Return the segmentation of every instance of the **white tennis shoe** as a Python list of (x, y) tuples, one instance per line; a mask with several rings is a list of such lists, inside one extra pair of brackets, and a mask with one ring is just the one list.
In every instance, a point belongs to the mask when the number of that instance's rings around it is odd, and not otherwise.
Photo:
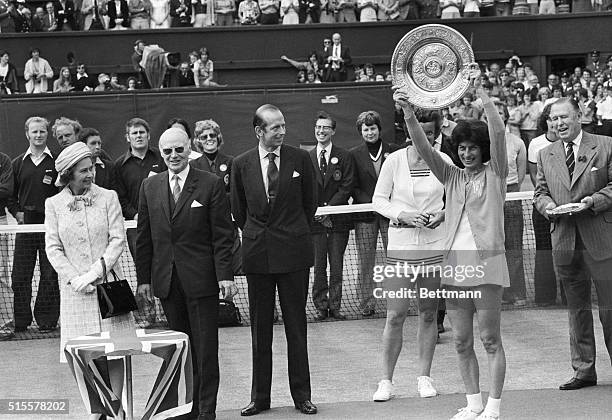
[(394, 393), (393, 384), (391, 380), (381, 380), (378, 385), (378, 389), (376, 391), (373, 396), (373, 401), (380, 402), (384, 402), (389, 400), (395, 396)]
[(428, 398), (437, 396), (438, 394), (432, 383), (434, 381), (428, 376), (419, 376), (417, 379), (417, 386), (419, 394), (421, 398)]
[(449, 420), (475, 420), (479, 418), (479, 413), (473, 411), (467, 407), (462, 407), (464, 408), (459, 409), (457, 413)]

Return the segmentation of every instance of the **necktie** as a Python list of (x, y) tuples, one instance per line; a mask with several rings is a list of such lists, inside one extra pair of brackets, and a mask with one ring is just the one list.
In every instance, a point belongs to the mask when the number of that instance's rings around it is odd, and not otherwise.
[(571, 141), (567, 143), (566, 148), (566, 162), (568, 169), (570, 179), (572, 178), (575, 165), (575, 160), (574, 156), (573, 147), (574, 143)]
[(180, 178), (179, 176), (175, 174), (172, 178), (173, 182), (174, 180), (174, 185), (172, 191), (173, 196), (175, 204), (177, 202), (178, 202), (181, 192), (180, 183), (179, 185)]
[(327, 162), (325, 158), (325, 156), (326, 150), (322, 150), (320, 154), (320, 170), (322, 175), (325, 176), (327, 168)]
[(276, 166), (275, 159), (276, 155), (273, 153), (268, 153), (269, 163), (267, 173), (268, 187), (268, 191), (269, 203), (273, 204), (278, 192), (278, 184), (279, 178), (278, 167)]
[(216, 165), (215, 160), (214, 160), (210, 162), (211, 172), (213, 172), (213, 174), (216, 170)]

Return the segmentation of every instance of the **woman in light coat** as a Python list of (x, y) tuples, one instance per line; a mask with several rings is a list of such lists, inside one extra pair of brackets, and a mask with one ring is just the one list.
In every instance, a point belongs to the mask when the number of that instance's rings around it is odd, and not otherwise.
[(54, 74), (52, 69), (47, 60), (39, 56), (41, 51), (37, 48), (33, 48), (30, 53), (32, 57), (26, 62), (24, 70), (24, 77), (26, 81), (26, 93), (39, 93), (48, 91), (48, 80), (52, 78)]
[[(45, 229), (46, 253), (53, 267), (57, 271), (60, 288), (61, 342), (60, 361), (66, 363), (63, 348), (68, 340), (79, 336), (104, 331), (135, 328), (132, 313), (101, 320), (95, 285), (102, 282), (103, 271), (101, 257), (103, 257), (109, 274), (112, 268), (121, 279), (122, 275), (119, 261), (126, 243), (123, 219), (120, 204), (116, 193), (93, 184), (94, 170), (89, 149), (83, 142), (77, 142), (62, 151), (56, 161), (56, 169), (59, 175), (55, 185), (65, 188), (45, 202)], [(122, 383), (123, 367), (121, 360), (96, 359), (95, 363), (99, 370), (108, 370), (111, 384)], [(91, 420), (100, 418), (103, 412), (101, 403), (92, 400), (84, 384), (79, 384), (80, 392)], [(117, 395), (121, 395), (120, 385), (118, 389), (112, 389)]]

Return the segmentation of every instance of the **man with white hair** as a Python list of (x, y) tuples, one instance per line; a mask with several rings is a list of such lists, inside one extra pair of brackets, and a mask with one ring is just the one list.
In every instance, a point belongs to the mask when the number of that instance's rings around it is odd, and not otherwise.
[[(192, 168), (188, 163), (190, 140), (184, 130), (172, 127), (166, 130), (159, 139), (159, 146), (168, 170), (143, 180), (139, 199), (136, 251), (137, 293), (142, 298), (152, 302), (153, 294), (160, 299), (171, 329), (183, 332), (189, 336), (193, 355), (193, 407), (189, 418), (214, 420), (219, 382), (218, 343), (218, 294), (221, 289), (224, 298), (232, 298), (238, 291), (233, 281), (232, 265), (233, 225), (223, 181), (213, 174)], [(171, 413), (175, 415), (189, 413)]]

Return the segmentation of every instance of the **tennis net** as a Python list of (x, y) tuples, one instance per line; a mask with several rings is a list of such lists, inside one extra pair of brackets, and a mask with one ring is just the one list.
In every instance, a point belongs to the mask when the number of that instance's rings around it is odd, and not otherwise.
[[(24, 300), (28, 300), (33, 314), (32, 325), (25, 331), (17, 331), (14, 339), (44, 338), (58, 336), (58, 330), (46, 331), (43, 322), (53, 323), (59, 313), (59, 294), (56, 280), (54, 286), (45, 265), (44, 246), (44, 225), (10, 225), (0, 225), (0, 329), (14, 330), (14, 303), (23, 308)], [(532, 191), (508, 193), (506, 205), (506, 234), (513, 244), (507, 247), (507, 259), (515, 262), (510, 270), (512, 288), (506, 290), (503, 309), (534, 307), (538, 304), (547, 305), (561, 302), (559, 287), (554, 277), (550, 250), (536, 250), (536, 238), (549, 238), (548, 225), (536, 222), (536, 230), (533, 221)], [(342, 284), (340, 310), (348, 319), (358, 319), (364, 317), (364, 308), (371, 309), (367, 316), (384, 318), (386, 309), (385, 298), (370, 298), (376, 285), (371, 281), (360, 281), (360, 272), (363, 268), (364, 258), (373, 258), (369, 265), (382, 266), (385, 261), (385, 250), (381, 234), (371, 238), (356, 234), (355, 225), (370, 220), (373, 214), (371, 204), (322, 207), (318, 209), (317, 215), (340, 216), (339, 230), (348, 231), (348, 239), (343, 257)], [(158, 299), (150, 308), (141, 308), (135, 315), (139, 327), (163, 327), (166, 321)], [(249, 324), (247, 284), (245, 276), (235, 276), (239, 292), (233, 300), (239, 310), (245, 324)], [(136, 292), (136, 272), (132, 257), (127, 246), (120, 260), (124, 275)], [(313, 300), (314, 269), (311, 270), (307, 315), (309, 321), (315, 321), (318, 312)], [(411, 302), (410, 312), (416, 315), (416, 301)], [(282, 322), (282, 314), (277, 300), (277, 312)], [(126, 222), (126, 228), (135, 227), (135, 222)], [(325, 296), (318, 295), (317, 299), (327, 300)], [(539, 281), (535, 283), (536, 271)], [(328, 263), (327, 274), (331, 270)], [(31, 297), (28, 291), (31, 284)]]

